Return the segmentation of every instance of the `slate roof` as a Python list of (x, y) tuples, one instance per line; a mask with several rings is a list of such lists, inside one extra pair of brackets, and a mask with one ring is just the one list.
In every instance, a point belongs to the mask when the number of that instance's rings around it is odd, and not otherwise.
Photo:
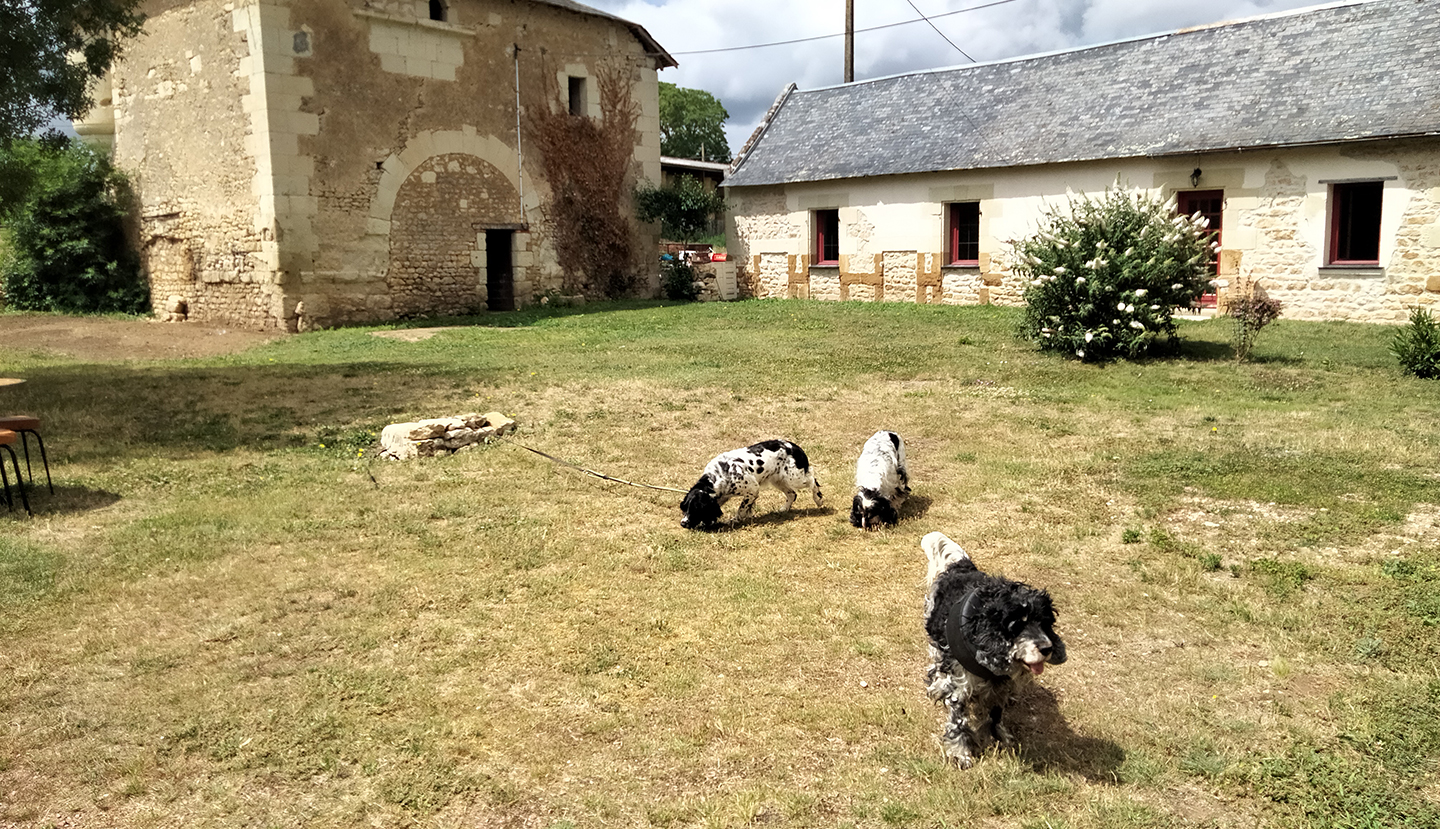
[(739, 156), (724, 184), (742, 186), (873, 176), (1302, 145), (1440, 133), (1440, 3), (1435, 0), (1352, 0), (1341, 3), (1028, 58), (916, 73), (806, 91), (785, 90)]

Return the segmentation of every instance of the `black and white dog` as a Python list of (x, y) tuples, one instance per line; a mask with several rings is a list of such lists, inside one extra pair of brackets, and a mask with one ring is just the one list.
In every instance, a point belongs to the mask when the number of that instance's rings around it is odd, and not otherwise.
[(868, 439), (857, 462), (854, 495), (849, 521), (853, 526), (867, 529), (879, 525), (895, 525), (899, 519), (898, 511), (910, 492), (908, 471), (906, 466), (904, 442), (898, 434), (888, 431), (879, 431)]
[(732, 450), (718, 455), (707, 464), (702, 475), (682, 500), (682, 528), (706, 530), (716, 528), (722, 517), (722, 507), (730, 498), (740, 497), (741, 502), (734, 519), (737, 524), (751, 515), (762, 487), (771, 486), (786, 494), (785, 510), (789, 510), (796, 500), (798, 489), (811, 490), (816, 507), (823, 506), (823, 494), (804, 450), (789, 440), (767, 440), (744, 448)]
[(1045, 665), (1066, 662), (1066, 647), (1054, 629), (1056, 614), (1048, 592), (979, 571), (963, 548), (940, 532), (932, 532), (921, 539), (928, 561), (925, 625), (932, 663), (927, 672), (929, 698), (948, 707), (949, 719), (940, 740), (945, 754), (962, 768), (971, 768), (979, 748), (974, 722), (988, 723), (989, 734), (1004, 748), (1014, 744), (1014, 738), (1001, 722), (1004, 707), (1011, 701), (1018, 684), (1041, 674)]

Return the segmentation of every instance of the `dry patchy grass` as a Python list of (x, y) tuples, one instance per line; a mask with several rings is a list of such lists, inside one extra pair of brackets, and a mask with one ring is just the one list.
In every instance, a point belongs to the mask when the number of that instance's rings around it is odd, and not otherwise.
[[(24, 826), (1004, 826), (1055, 827), (1420, 825), (1436, 817), (1440, 551), (1434, 438), (1417, 426), (1437, 414), (1426, 385), (1377, 373), (1365, 327), (1300, 326), (1290, 349), (1250, 367), (1204, 356), (1226, 334), (1196, 325), (1192, 358), (1095, 369), (1038, 356), (1008, 337), (1013, 317), (990, 309), (864, 308), (799, 302), (631, 309), (569, 317), (513, 318), (513, 329), (459, 328), (409, 343), (344, 331), (305, 335), (227, 360), (111, 365), (22, 356), (23, 398), (50, 423), (59, 494), (38, 496), (36, 519), (0, 518), (0, 824)], [(942, 764), (934, 739), (942, 717), (924, 697), (920, 536), (936, 528), (963, 542), (981, 566), (1052, 590), (1072, 657), (1021, 698), (1013, 724), (1023, 746), (963, 773)], [(519, 440), (622, 478), (685, 488), (713, 453), (777, 434), (800, 441), (818, 467), (828, 505), (781, 515), (772, 493), (749, 524), (706, 535), (679, 529), (678, 496), (597, 482), (506, 444), (401, 465), (373, 461), (366, 449), (386, 421), (496, 408), (520, 418)], [(877, 427), (905, 434), (917, 490), (898, 528), (865, 534), (845, 521), (855, 453)]]

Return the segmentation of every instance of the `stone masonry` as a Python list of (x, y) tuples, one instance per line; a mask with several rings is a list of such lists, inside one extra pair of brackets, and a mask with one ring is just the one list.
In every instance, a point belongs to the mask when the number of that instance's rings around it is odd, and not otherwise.
[[(591, 86), (584, 117), (600, 117), (594, 80), (603, 65), (629, 75), (639, 114), (634, 170), (637, 179), (660, 180), (657, 70), (674, 62), (639, 26), (559, 0), (447, 0), (441, 20), (432, 20), (429, 0), (145, 0), (146, 27), (96, 92), (109, 94), (77, 131), (98, 145), (112, 145), (116, 165), (131, 174), (139, 199), (139, 244), (157, 310), (172, 296), (182, 297), (190, 318), (252, 328), (285, 330), (484, 310), (487, 272), (486, 229), (512, 232), (513, 297), (520, 306), (561, 286), (566, 272), (549, 246), (542, 167), (524, 144), (524, 111), (542, 107), (564, 111), (571, 77)], [(657, 244), (652, 231), (633, 226), (640, 250)], [(517, 138), (516, 70), (519, 75), (520, 133)], [(658, 286), (657, 265), (648, 282)]]

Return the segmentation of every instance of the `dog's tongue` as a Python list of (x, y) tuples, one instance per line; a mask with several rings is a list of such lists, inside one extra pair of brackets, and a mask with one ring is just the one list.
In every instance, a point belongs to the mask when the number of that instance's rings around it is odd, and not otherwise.
[(1034, 675), (1039, 675), (1043, 672), (1045, 664), (1043, 660), (1041, 661), (1023, 663)]

